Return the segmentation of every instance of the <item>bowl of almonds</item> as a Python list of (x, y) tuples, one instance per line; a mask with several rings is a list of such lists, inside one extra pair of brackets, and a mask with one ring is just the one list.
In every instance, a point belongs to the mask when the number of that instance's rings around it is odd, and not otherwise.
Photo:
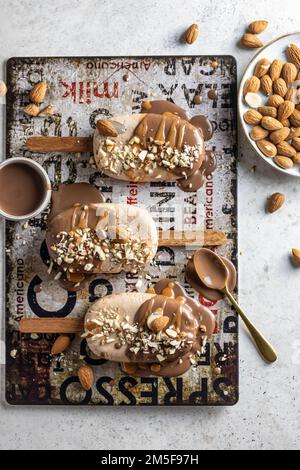
[(295, 33), (280, 38), (261, 49), (248, 66), (242, 79), (239, 94), (239, 112), (244, 130), (251, 144), (258, 154), (268, 163), (280, 171), (300, 177), (300, 33)]

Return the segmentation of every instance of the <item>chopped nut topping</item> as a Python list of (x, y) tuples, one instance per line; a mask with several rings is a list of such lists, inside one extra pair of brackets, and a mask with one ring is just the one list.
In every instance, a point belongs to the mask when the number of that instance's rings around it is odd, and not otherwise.
[(121, 321), (120, 316), (120, 312), (117, 308), (111, 307), (106, 307), (97, 313), (97, 318), (92, 320), (86, 324), (86, 330), (82, 337), (92, 337), (91, 340), (96, 341), (103, 345), (107, 344), (113, 341), (117, 340), (119, 344), (128, 346), (130, 352), (136, 355), (140, 353), (144, 354), (150, 354), (155, 355), (158, 362), (162, 362), (177, 353), (184, 348), (187, 342), (186, 334), (173, 330), (171, 336), (165, 332), (161, 331), (157, 333), (150, 330), (148, 326), (142, 327), (138, 324), (130, 324), (127, 318)]
[(200, 151), (198, 146), (194, 146), (184, 145), (182, 151), (174, 147), (170, 147), (168, 142), (164, 143), (159, 143), (153, 140), (147, 144), (147, 149), (141, 147), (139, 138), (135, 136), (127, 144), (106, 139), (100, 148), (98, 154), (98, 164), (102, 167), (116, 174), (122, 172), (130, 172), (130, 170), (142, 170), (151, 175), (157, 167), (162, 167), (168, 170), (172, 171), (178, 168), (186, 168), (191, 169), (200, 156)]
[(68, 266), (68, 272), (92, 272), (100, 262), (107, 260), (114, 264), (120, 265), (125, 268), (128, 264), (133, 269), (138, 268), (148, 263), (151, 259), (151, 253), (147, 243), (136, 239), (131, 233), (129, 238), (121, 237), (111, 231), (107, 228), (95, 231), (89, 228), (77, 228), (69, 232), (61, 232), (56, 236), (57, 242), (51, 246), (51, 250), (55, 253), (55, 260), (58, 265), (72, 265), (76, 268)]

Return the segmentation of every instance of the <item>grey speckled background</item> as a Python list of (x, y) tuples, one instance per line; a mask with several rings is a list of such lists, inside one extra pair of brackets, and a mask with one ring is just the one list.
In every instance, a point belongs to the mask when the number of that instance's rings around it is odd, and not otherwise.
[[(173, 409), (43, 408), (11, 408), (2, 403), (0, 415), (0, 449), (6, 449), (130, 449), (134, 448), (157, 449), (300, 449), (300, 402), (299, 398), (300, 346), (299, 296), (300, 272), (291, 266), (288, 253), (291, 247), (300, 247), (300, 180), (278, 174), (257, 159), (241, 137), (239, 175), (240, 302), (278, 348), (280, 359), (274, 367), (265, 365), (254, 350), (242, 326), (241, 329), (241, 393), (239, 405), (229, 409)], [(239, 49), (236, 44), (247, 23), (261, 18), (270, 20), (270, 27), (263, 37), (266, 42), (282, 34), (299, 30), (299, 18), (300, 8), (298, 0), (223, 1), (199, 0), (53, 0), (36, 1), (0, 0), (1, 13), (0, 24), (0, 76), (4, 74), (4, 63), (10, 56), (51, 55), (77, 55), (212, 54), (232, 54), (237, 58), (240, 74), (254, 52)], [(264, 203), (267, 196), (274, 191), (282, 191), (287, 197), (287, 203), (279, 213), (267, 217), (264, 212)], [(201, 24), (201, 38), (195, 45), (188, 47), (181, 44), (179, 38), (184, 29), (194, 21)], [(251, 172), (252, 165), (257, 165), (256, 172)]]

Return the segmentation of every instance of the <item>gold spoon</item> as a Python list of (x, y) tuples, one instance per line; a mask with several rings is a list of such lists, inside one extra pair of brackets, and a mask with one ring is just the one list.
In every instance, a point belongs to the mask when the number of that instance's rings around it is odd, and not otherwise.
[(272, 346), (262, 334), (254, 325), (243, 311), (229, 290), (227, 285), (229, 273), (222, 259), (214, 252), (208, 249), (202, 248), (197, 251), (194, 255), (194, 264), (197, 274), (202, 282), (206, 287), (220, 291), (226, 296), (242, 319), (247, 327), (257, 347), (265, 360), (271, 363), (275, 362), (277, 359), (277, 354)]

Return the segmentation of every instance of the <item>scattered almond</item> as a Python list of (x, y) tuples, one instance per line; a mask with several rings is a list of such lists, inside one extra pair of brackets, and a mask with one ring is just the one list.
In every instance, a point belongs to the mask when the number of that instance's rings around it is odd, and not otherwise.
[(250, 136), (252, 140), (257, 141), (268, 138), (269, 132), (261, 127), (262, 126), (256, 126), (254, 127), (253, 127), (250, 133)]
[(278, 120), (280, 120), (280, 121), (288, 118), (292, 115), (295, 109), (295, 104), (292, 102), (288, 100), (284, 101), (279, 107), (278, 110)]
[(254, 75), (260, 79), (261, 78), (268, 73), (271, 63), (267, 59), (263, 58), (256, 64)]
[(48, 105), (39, 112), (39, 116), (41, 117), (45, 117), (50, 116), (55, 114), (55, 109), (53, 105)]
[(257, 20), (250, 23), (250, 25), (248, 27), (249, 32), (253, 34), (259, 34), (266, 30), (266, 29), (268, 26), (268, 21), (262, 20)]
[(273, 107), (278, 108), (284, 101), (283, 97), (280, 96), (280, 95), (274, 94), (276, 95), (273, 95), (268, 98), (267, 105)]
[(300, 264), (300, 250), (298, 249), (292, 249), (292, 254), (294, 261), (298, 264)]
[(243, 93), (245, 97), (248, 93), (256, 93), (259, 91), (261, 82), (259, 78), (255, 76), (253, 76), (246, 80), (246, 81), (244, 85)]
[(273, 81), (274, 81), (280, 78), (283, 66), (283, 62), (281, 60), (277, 59), (275, 59), (272, 63), (269, 70), (269, 74), (272, 80)]
[(78, 377), (80, 382), (82, 386), (85, 390), (90, 390), (93, 385), (94, 381), (94, 373), (92, 368), (88, 365), (83, 365), (85, 366), (80, 367), (78, 371)]
[(165, 316), (161, 316), (152, 321), (151, 326), (150, 325), (151, 330), (157, 333), (167, 327), (167, 326), (169, 322), (169, 317)]
[(43, 102), (46, 95), (48, 84), (47, 86), (47, 82), (43, 81), (41, 81), (34, 86), (30, 93), (30, 100), (34, 103), (39, 104)]
[(39, 111), (40, 111), (38, 106), (36, 104), (30, 103), (30, 104), (26, 106), (23, 110), (24, 113), (30, 116), (36, 117), (37, 115), (38, 117)]
[(257, 111), (263, 116), (269, 116), (275, 118), (277, 118), (277, 109), (276, 107), (268, 106), (262, 106), (257, 109)]
[(280, 209), (284, 203), (285, 201), (285, 196), (282, 194), (277, 192), (270, 196), (267, 201), (267, 207), (266, 205), (267, 212), (272, 213), (273, 213)]
[(286, 140), (289, 136), (290, 132), (290, 128), (288, 127), (283, 127), (283, 128), (272, 132), (269, 137), (270, 141), (274, 144), (277, 145), (281, 142)]
[(291, 124), (295, 127), (300, 127), (300, 111), (296, 109), (295, 109), (291, 116), (290, 117)]
[(287, 85), (283, 78), (277, 78), (273, 83), (273, 87), (274, 93), (279, 95), (284, 98), (287, 92)]
[(100, 134), (105, 136), (116, 137), (118, 136), (118, 133), (116, 129), (113, 124), (109, 121), (105, 119), (102, 119), (97, 122), (96, 126)]
[(300, 152), (300, 137), (297, 137), (292, 140), (292, 146), (297, 150), (295, 151)]
[(261, 122), (262, 118), (263, 117), (261, 113), (253, 109), (251, 109), (246, 112), (243, 117), (245, 122), (250, 125), (257, 125)]
[(261, 140), (257, 142), (257, 145), (259, 149), (264, 155), (268, 157), (273, 158), (275, 157), (277, 153), (277, 149), (275, 145), (269, 141), (267, 140)]
[(280, 167), (284, 169), (291, 169), (293, 166), (293, 160), (288, 157), (279, 155), (278, 155), (274, 157), (273, 161)]
[(291, 158), (293, 158), (296, 154), (296, 149), (286, 141), (281, 141), (277, 146), (277, 154)]
[(187, 30), (185, 34), (185, 39), (186, 43), (190, 45), (192, 44), (198, 39), (199, 35), (199, 26), (196, 24), (192, 24)]
[(0, 97), (2, 97), (6, 95), (7, 91), (7, 87), (4, 81), (0, 80)]
[(51, 353), (52, 355), (56, 355), (61, 353), (68, 349), (71, 343), (71, 340), (69, 336), (67, 335), (66, 335), (63, 334), (59, 335), (52, 346)]
[(288, 47), (287, 52), (289, 57), (292, 63), (295, 64), (299, 69), (300, 67), (300, 49), (297, 45), (293, 44), (292, 44)]
[(274, 131), (282, 128), (283, 126), (278, 120), (269, 116), (264, 116), (261, 121), (261, 126), (265, 129), (269, 130), (270, 131)]
[(243, 35), (240, 42), (242, 46), (246, 47), (247, 48), (259, 48), (263, 46), (263, 44), (259, 38), (254, 34), (248, 33), (247, 33)]
[(298, 71), (296, 66), (292, 63), (285, 63), (282, 70), (282, 77), (288, 85), (294, 82), (297, 76)]
[(260, 90), (267, 96), (271, 95), (273, 90), (273, 82), (270, 76), (266, 74), (260, 79), (261, 85)]

